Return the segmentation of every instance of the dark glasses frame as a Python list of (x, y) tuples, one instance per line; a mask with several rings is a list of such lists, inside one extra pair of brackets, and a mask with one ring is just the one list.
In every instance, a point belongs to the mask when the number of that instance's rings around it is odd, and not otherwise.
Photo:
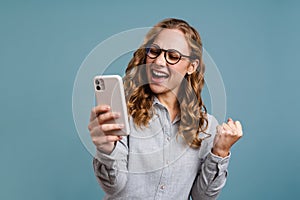
[[(185, 55), (174, 49), (164, 49), (160, 48), (160, 46), (156, 44), (152, 44), (148, 47), (146, 47), (146, 54), (149, 58), (154, 59), (160, 56), (163, 51), (164, 53), (164, 57), (167, 63), (173, 65), (177, 64), (181, 59), (183, 57), (188, 58), (190, 60), (194, 59), (191, 57), (193, 56), (189, 56)], [(171, 57), (166, 54), (169, 53), (175, 53), (179, 55), (179, 58), (174, 62), (170, 62), (169, 57)], [(160, 50), (159, 51), (157, 54), (157, 55), (152, 56), (150, 55), (151, 51), (150, 53), (151, 48), (153, 48), (154, 46), (156, 50)]]

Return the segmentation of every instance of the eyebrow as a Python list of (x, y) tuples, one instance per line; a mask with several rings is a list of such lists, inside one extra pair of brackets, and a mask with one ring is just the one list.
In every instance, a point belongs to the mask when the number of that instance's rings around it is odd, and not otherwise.
[[(185, 55), (187, 54), (183, 53), (182, 52), (182, 51), (175, 48), (163, 48), (159, 45), (158, 44), (153, 42), (152, 44), (157, 45), (160, 49), (169, 50), (175, 50), (179, 52), (180, 54)], [(188, 54), (190, 54), (189, 52)]]

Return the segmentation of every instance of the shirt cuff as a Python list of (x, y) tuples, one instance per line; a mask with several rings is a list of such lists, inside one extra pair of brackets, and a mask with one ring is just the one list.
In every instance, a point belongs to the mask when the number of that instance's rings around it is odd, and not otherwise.
[(96, 152), (95, 158), (101, 163), (108, 167), (109, 168), (113, 168), (115, 161), (120, 160), (123, 158), (123, 160), (125, 155), (126, 157), (126, 153), (124, 152), (122, 152), (121, 145), (123, 145), (119, 142), (117, 142), (115, 147), (111, 153), (109, 154), (105, 154), (107, 153), (102, 152), (97, 149)]
[(219, 172), (220, 173), (227, 171), (227, 169), (228, 167), (231, 154), (231, 152), (229, 152), (228, 156), (224, 157), (225, 158), (216, 155), (214, 154), (210, 151), (207, 157), (208, 162), (210, 167), (215, 168), (216, 164)]

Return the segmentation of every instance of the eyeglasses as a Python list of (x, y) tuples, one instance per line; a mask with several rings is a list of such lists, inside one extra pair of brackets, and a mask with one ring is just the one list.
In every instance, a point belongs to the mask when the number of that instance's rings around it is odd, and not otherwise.
[(178, 51), (174, 49), (170, 49), (164, 50), (166, 49), (162, 49), (156, 44), (151, 44), (149, 48), (148, 46), (146, 49), (147, 56), (152, 59), (154, 59), (158, 57), (163, 51), (164, 53), (164, 57), (167, 63), (173, 65), (177, 63), (181, 60), (182, 57), (185, 57), (190, 59), (192, 58), (191, 56), (187, 56), (182, 54)]

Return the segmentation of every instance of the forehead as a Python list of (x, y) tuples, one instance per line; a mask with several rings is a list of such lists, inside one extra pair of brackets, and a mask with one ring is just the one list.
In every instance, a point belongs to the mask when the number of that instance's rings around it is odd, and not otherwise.
[(181, 53), (188, 54), (189, 52), (189, 46), (184, 35), (180, 30), (176, 29), (163, 29), (154, 40), (154, 43), (159, 45), (161, 48), (166, 49), (174, 49), (180, 51)]

